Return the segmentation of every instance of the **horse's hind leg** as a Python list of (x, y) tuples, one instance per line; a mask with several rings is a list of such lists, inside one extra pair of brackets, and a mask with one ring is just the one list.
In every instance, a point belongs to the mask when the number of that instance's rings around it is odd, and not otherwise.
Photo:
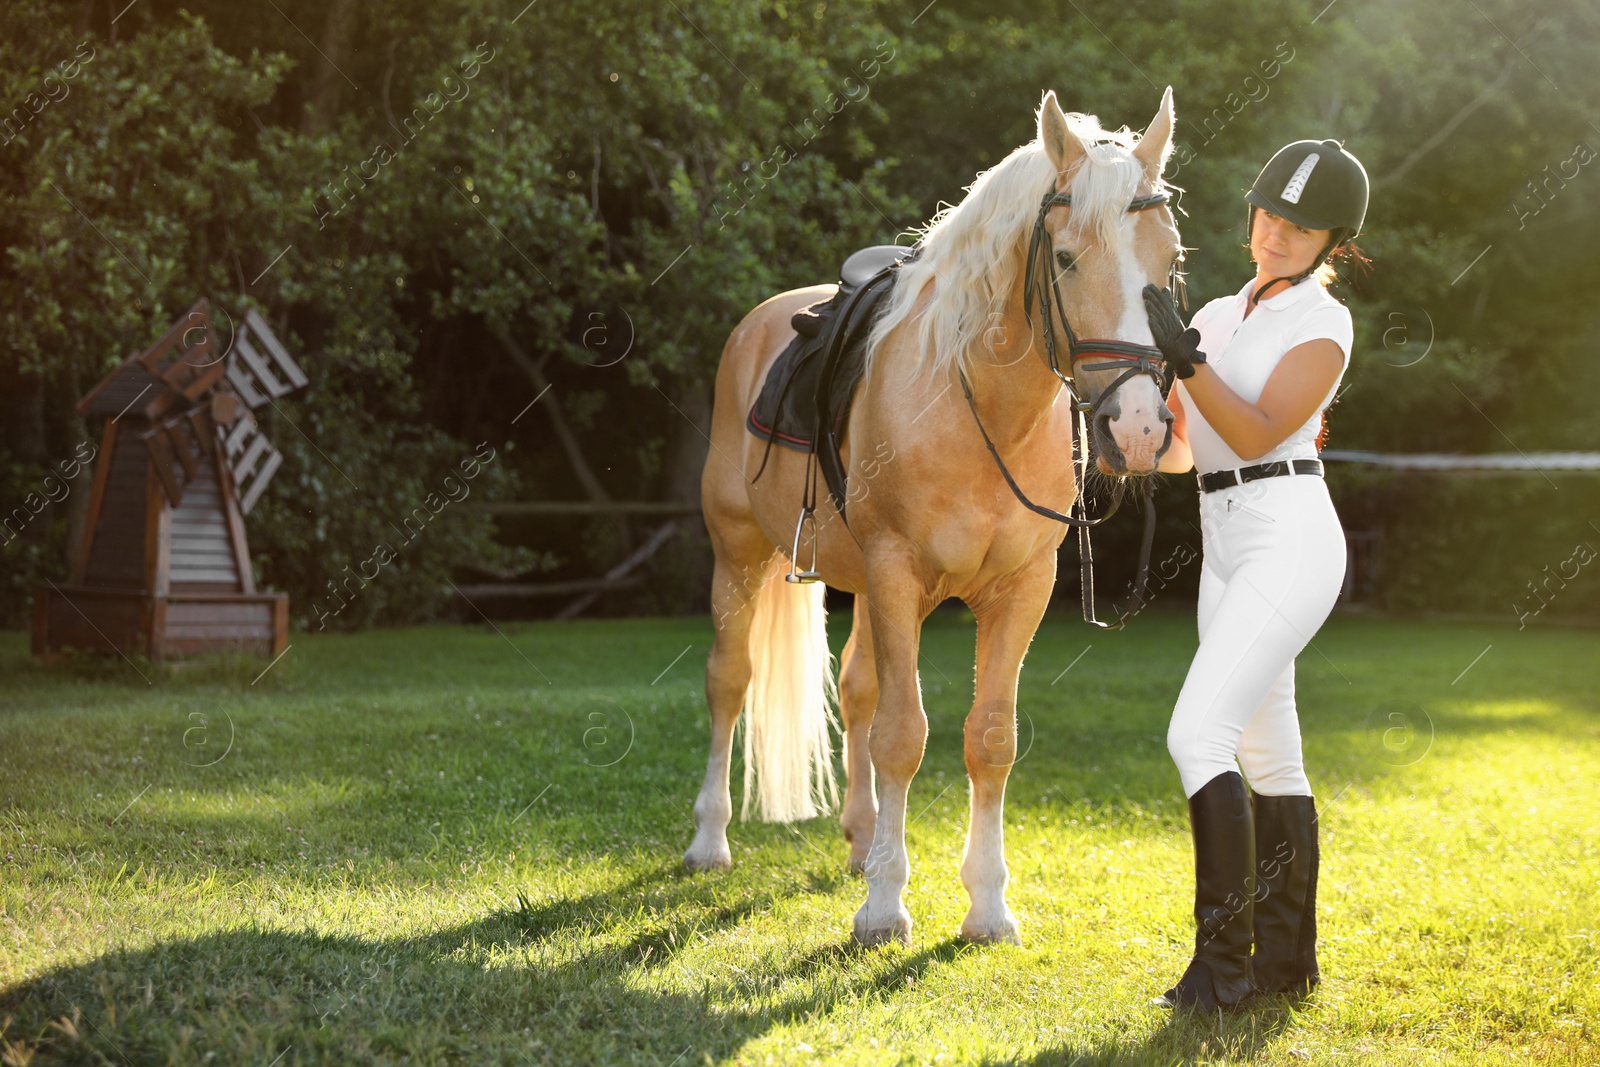
[(879, 695), (869, 610), (864, 594), (855, 599), (852, 631), (843, 651), (840, 681), (840, 709), (844, 734), (847, 787), (840, 820), (845, 838), (851, 847), (847, 868), (854, 874), (863, 870), (871, 848), (877, 817), (876, 794), (868, 739)]
[(692, 871), (731, 867), (731, 854), (725, 833), (732, 811), (729, 783), (732, 737), (752, 674), (749, 645), (752, 610), (762, 586), (767, 562), (775, 550), (752, 520), (711, 531), (716, 554), (711, 599), (714, 639), (707, 667), (705, 689), (711, 728), (710, 750), (705, 778), (693, 809), (697, 833), (683, 860)]
[(1004, 898), (1008, 880), (1003, 837), (1005, 785), (1016, 756), (1016, 708), (1019, 674), (1023, 657), (1043, 616), (1055, 578), (1055, 554), (1044, 553), (1027, 568), (995, 583), (973, 606), (977, 622), (977, 671), (974, 704), (965, 723), (965, 760), (971, 786), (969, 831), (961, 873), (971, 904), (961, 928), (962, 937), (973, 942), (1019, 942), (1018, 925)]
[(854, 918), (854, 937), (860, 945), (877, 945), (893, 940), (910, 945), (913, 921), (902, 900), (911, 865), (905, 841), (907, 799), (911, 782), (921, 764), (928, 728), (918, 683), (917, 666), (921, 625), (931, 607), (931, 596), (916, 570), (914, 550), (901, 546), (884, 546), (868, 557), (867, 566), (874, 657), (881, 696), (870, 732), (869, 746), (879, 789), (879, 808), (872, 845), (864, 869), (868, 896)]

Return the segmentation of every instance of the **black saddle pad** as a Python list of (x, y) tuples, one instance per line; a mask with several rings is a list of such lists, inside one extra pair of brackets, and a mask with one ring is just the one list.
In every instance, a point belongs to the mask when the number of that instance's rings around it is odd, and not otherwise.
[[(854, 307), (849, 324), (838, 322), (839, 315), (857, 291), (886, 269), (900, 262), (913, 250), (903, 246), (872, 246), (852, 254), (841, 267), (840, 288), (833, 297), (798, 310), (790, 321), (797, 334), (772, 365), (747, 418), (747, 428), (760, 439), (801, 452), (812, 452), (818, 424), (818, 392), (826, 385), (830, 403), (826, 424), (836, 435), (843, 425), (864, 371), (866, 329), (878, 304), (892, 289), (892, 284), (880, 284)], [(830, 368), (828, 357), (835, 327), (845, 327), (848, 335), (842, 338)]]
[(761, 390), (748, 415), (747, 428), (757, 436), (784, 447), (803, 452), (812, 451), (816, 425), (816, 392), (823, 367), (821, 334), (825, 324), (837, 311), (838, 297), (800, 309), (791, 320), (796, 334), (769, 370)]

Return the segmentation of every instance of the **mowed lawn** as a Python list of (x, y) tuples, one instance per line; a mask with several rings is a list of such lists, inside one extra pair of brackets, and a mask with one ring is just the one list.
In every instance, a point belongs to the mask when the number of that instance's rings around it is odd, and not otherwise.
[[(960, 730), (972, 689), (973, 624), (962, 610), (942, 610), (927, 622), (921, 671), (932, 734), (910, 807), (912, 948), (855, 949), (848, 934), (865, 886), (844, 872), (845, 848), (831, 817), (795, 826), (734, 823), (732, 873), (691, 877), (680, 868), (709, 736), (700, 688), (711, 628), (707, 619), (592, 621), (294, 636), (289, 654), (256, 681), (261, 663), (210, 664), (169, 677), (119, 661), (36, 668), (21, 633), (0, 634), (0, 1058), (7, 1064), (514, 1064), (929, 1063), (1594, 1064), (1600, 1061), (1600, 634), (1588, 630), (1334, 618), (1298, 661), (1308, 765), (1324, 816), (1319, 920), (1324, 986), (1303, 1005), (1275, 999), (1229, 1018), (1172, 1016), (1146, 1003), (1180, 974), (1192, 947), (1192, 863), (1186, 806), (1164, 745), (1166, 719), (1195, 645), (1192, 615), (1151, 609), (1124, 632), (1095, 632), (1067, 615), (1046, 621), (1022, 673), (1021, 756), (1008, 789), (1007, 847), (1023, 947), (969, 947), (955, 938), (966, 904), (958, 874), (967, 813)], [(842, 647), (849, 616), (836, 613), (831, 638)]]

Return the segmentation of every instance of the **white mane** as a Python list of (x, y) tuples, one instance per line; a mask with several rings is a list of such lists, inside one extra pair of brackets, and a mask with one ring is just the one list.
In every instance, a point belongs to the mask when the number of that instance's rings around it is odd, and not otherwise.
[[(870, 378), (881, 342), (898, 326), (909, 322), (917, 358), (911, 380), (930, 372), (943, 376), (954, 367), (966, 368), (969, 349), (979, 341), (1022, 284), (1023, 250), (1045, 193), (1054, 189), (1057, 170), (1037, 139), (1016, 149), (992, 168), (979, 174), (958, 206), (945, 206), (919, 233), (923, 249), (917, 259), (902, 266), (893, 292), (879, 313), (869, 336), (866, 372)], [(1145, 172), (1132, 152), (1140, 136), (1130, 130), (1104, 131), (1095, 116), (1067, 112), (1068, 123), (1087, 150), (1071, 179), (1070, 237), (1092, 230), (1098, 241), (1110, 246), (1119, 240), (1130, 203)], [(932, 296), (922, 312), (913, 316), (913, 308), (929, 280), (935, 282)]]

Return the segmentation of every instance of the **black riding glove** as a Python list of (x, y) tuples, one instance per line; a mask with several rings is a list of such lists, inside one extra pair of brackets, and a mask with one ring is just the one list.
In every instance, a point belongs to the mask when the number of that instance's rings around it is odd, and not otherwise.
[(1207, 362), (1206, 354), (1197, 348), (1201, 335), (1193, 328), (1185, 329), (1171, 291), (1147, 283), (1142, 292), (1155, 344), (1178, 379), (1186, 379), (1194, 375), (1194, 365)]

